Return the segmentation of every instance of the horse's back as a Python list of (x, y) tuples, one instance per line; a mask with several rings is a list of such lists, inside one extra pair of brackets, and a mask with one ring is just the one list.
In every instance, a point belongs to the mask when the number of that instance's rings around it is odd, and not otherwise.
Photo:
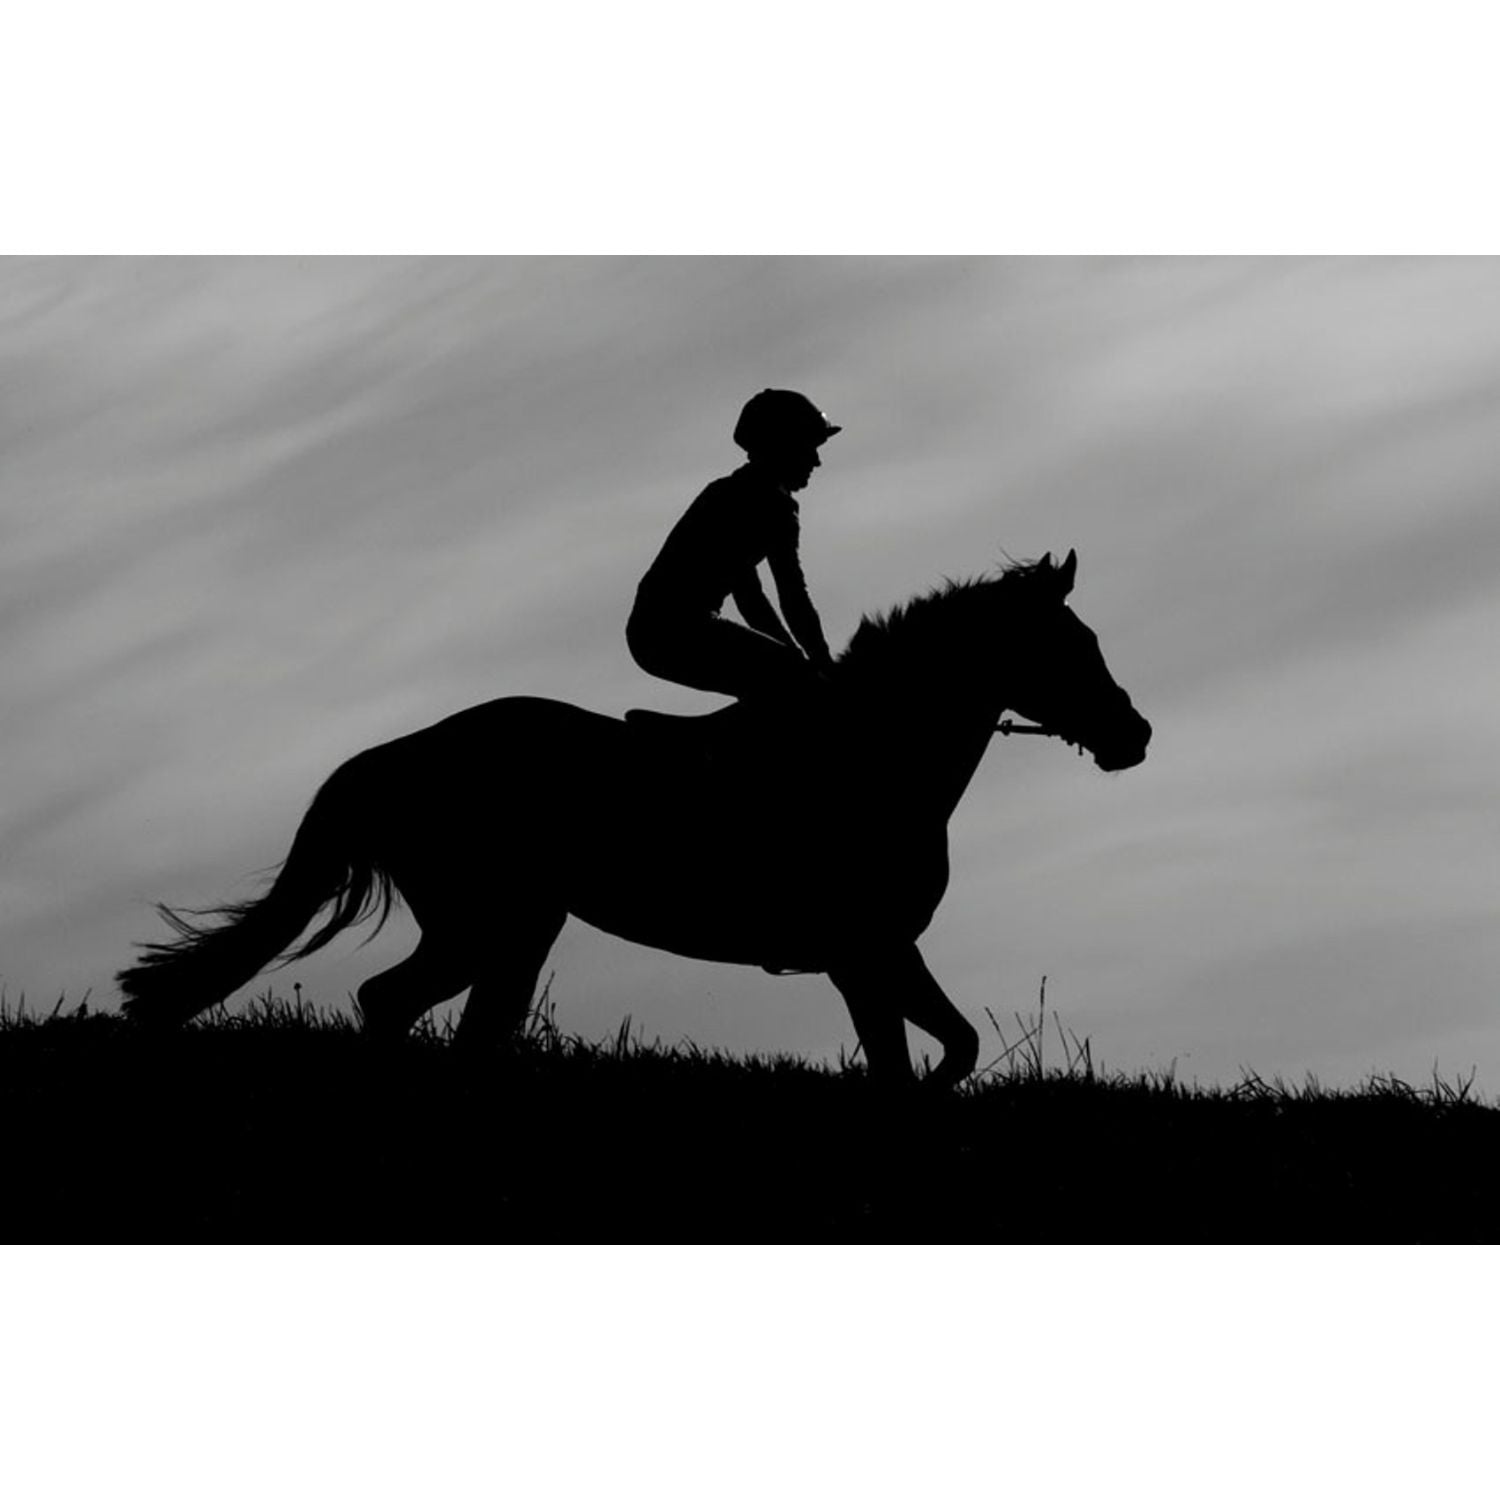
[(630, 811), (707, 773), (700, 756), (660, 746), (656, 737), (615, 717), (560, 700), (516, 694), (471, 706), (372, 752), (399, 768), (398, 774), (469, 801), (503, 799), (515, 803), (517, 794), (539, 814), (555, 820), (567, 806), (588, 817), (629, 815)]
[(493, 767), (500, 761), (548, 759), (580, 753), (596, 753), (623, 738), (625, 727), (621, 720), (559, 700), (523, 695), (502, 697), (463, 709), (393, 744), (436, 755), (452, 770), (472, 756)]
[(520, 731), (552, 732), (562, 734), (625, 728), (623, 721), (562, 700), (526, 695), (512, 695), (491, 700), (469, 707), (436, 722), (430, 730), (453, 736), (488, 736), (493, 734)]

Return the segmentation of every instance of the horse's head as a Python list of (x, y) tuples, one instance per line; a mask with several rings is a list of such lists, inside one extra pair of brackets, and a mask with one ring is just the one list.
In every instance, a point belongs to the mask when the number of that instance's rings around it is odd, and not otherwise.
[(1115, 772), (1142, 763), (1153, 730), (1108, 670), (1094, 632), (1075, 615), (1065, 602), (1073, 587), (1077, 566), (1076, 552), (1071, 550), (1064, 562), (1057, 564), (1050, 553), (1039, 562), (1019, 569), (1009, 585), (1018, 590), (1019, 613), (1012, 616), (1013, 627), (1023, 630), (1027, 648), (1008, 657), (1010, 678), (1007, 707), (1089, 751), (1101, 769)]

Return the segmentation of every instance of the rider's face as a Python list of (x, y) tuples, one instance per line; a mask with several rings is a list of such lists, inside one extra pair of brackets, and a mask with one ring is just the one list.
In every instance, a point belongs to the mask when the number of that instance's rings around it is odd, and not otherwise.
[(822, 464), (815, 444), (800, 444), (777, 451), (766, 456), (767, 465), (790, 492), (805, 488), (815, 470)]

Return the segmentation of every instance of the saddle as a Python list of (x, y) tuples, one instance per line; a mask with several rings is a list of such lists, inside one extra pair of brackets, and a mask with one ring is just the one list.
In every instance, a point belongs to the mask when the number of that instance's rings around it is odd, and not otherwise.
[(793, 734), (805, 741), (809, 731), (827, 723), (828, 700), (821, 696), (790, 695), (737, 701), (705, 714), (676, 714), (644, 709), (628, 709), (623, 717), (628, 725), (651, 736), (652, 742), (664, 749), (698, 754), (709, 760), (732, 760), (746, 757), (755, 758)]
[(635, 729), (647, 734), (664, 749), (697, 754), (707, 759), (715, 759), (738, 740), (737, 726), (742, 728), (749, 717), (742, 703), (737, 702), (706, 714), (675, 714), (645, 709), (629, 709), (624, 715), (626, 723)]
[(674, 714), (653, 710), (637, 708), (626, 710), (624, 717), (628, 724), (654, 732), (689, 730), (717, 717), (728, 710), (717, 710), (710, 714), (688, 715)]

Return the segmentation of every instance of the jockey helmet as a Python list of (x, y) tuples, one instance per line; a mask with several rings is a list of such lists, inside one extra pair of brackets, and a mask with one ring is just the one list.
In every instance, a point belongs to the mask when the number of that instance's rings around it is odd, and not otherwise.
[(795, 391), (767, 388), (751, 397), (742, 410), (733, 433), (733, 441), (748, 453), (762, 448), (811, 443), (815, 447), (843, 429), (830, 423), (824, 414), (805, 396)]

